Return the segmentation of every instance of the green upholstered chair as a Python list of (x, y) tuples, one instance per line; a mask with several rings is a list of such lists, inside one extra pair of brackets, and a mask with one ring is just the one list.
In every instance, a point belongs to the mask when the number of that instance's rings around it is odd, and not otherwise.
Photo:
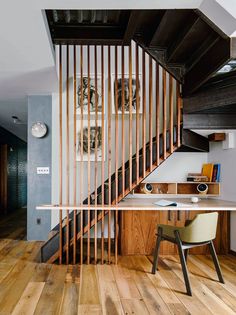
[(183, 272), (187, 293), (188, 295), (192, 295), (190, 283), (188, 274), (187, 265), (187, 255), (189, 249), (197, 246), (208, 245), (210, 249), (210, 251), (216, 270), (219, 280), (222, 284), (224, 282), (219, 263), (215, 250), (213, 242), (216, 236), (217, 223), (218, 219), (218, 214), (219, 213), (215, 212), (199, 214), (191, 221), (188, 221), (184, 227), (178, 227), (160, 224), (158, 225), (157, 230), (157, 238), (156, 245), (154, 253), (154, 258), (152, 272), (154, 275), (157, 269), (159, 249), (161, 241), (165, 240), (177, 244), (179, 254)]

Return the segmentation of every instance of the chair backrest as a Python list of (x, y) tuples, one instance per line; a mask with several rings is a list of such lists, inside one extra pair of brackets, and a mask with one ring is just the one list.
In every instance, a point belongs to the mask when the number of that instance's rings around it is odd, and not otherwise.
[(185, 242), (192, 243), (198, 243), (207, 241), (215, 239), (216, 235), (218, 216), (218, 212), (212, 212), (210, 213), (205, 213), (196, 215), (196, 217), (192, 220), (190, 224), (185, 227), (181, 232), (181, 240)]

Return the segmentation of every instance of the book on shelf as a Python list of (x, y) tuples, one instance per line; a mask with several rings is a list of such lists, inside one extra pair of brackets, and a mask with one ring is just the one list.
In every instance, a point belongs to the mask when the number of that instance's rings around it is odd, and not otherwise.
[(220, 168), (221, 170), (220, 164), (214, 164), (213, 170), (212, 181), (213, 182), (219, 182), (220, 180)]
[(202, 173), (188, 173), (188, 176), (191, 177), (198, 176), (202, 176)]
[(202, 176), (206, 176), (207, 177), (209, 182), (213, 181), (212, 180), (213, 172), (214, 164), (210, 163), (205, 163), (207, 164), (203, 164), (202, 171)]
[(199, 176), (201, 175), (196, 176), (192, 176), (188, 175), (187, 180), (187, 181), (192, 182), (208, 182), (208, 177), (206, 176)]

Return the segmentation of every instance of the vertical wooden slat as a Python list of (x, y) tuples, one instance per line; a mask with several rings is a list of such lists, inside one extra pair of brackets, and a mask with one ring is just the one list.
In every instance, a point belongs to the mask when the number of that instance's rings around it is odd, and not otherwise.
[[(118, 151), (119, 149), (118, 144), (119, 146), (118, 139), (118, 112), (118, 63), (118, 57), (117, 46), (115, 46), (115, 147), (116, 145), (115, 152), (115, 186), (116, 204), (118, 200), (118, 173), (119, 163), (118, 165), (119, 160), (118, 158), (119, 156)], [(118, 248), (118, 210), (115, 210), (115, 264), (117, 264)]]
[(181, 144), (181, 130), (180, 132), (181, 124), (181, 111), (182, 103), (181, 92), (180, 88), (181, 90), (181, 86), (178, 82), (177, 84), (177, 146), (179, 147)]
[(139, 48), (137, 42), (136, 44), (136, 52), (135, 56), (136, 62), (136, 182), (138, 185), (139, 181), (139, 108), (140, 104), (139, 93), (140, 88), (139, 83)]
[[(60, 44), (59, 49), (59, 204), (62, 205), (62, 47)], [(62, 230), (62, 210), (59, 210), (59, 264), (62, 264), (63, 247)]]
[(129, 48), (129, 188), (131, 191), (132, 187), (132, 45), (130, 45)]
[(115, 186), (116, 202), (118, 198), (118, 171), (119, 163), (118, 165), (119, 160), (118, 158), (119, 156), (118, 151), (119, 149), (118, 144), (119, 146), (118, 139), (119, 139), (118, 136), (118, 51), (117, 46), (115, 46)]
[(142, 126), (142, 140), (143, 152), (142, 150), (143, 156), (143, 177), (147, 176), (146, 175), (146, 67), (145, 52), (143, 49), (142, 54), (142, 89), (143, 107)]
[(163, 158), (166, 159), (166, 127), (166, 118), (167, 120), (166, 113), (166, 72), (164, 68), (163, 71), (162, 80), (163, 92), (162, 90), (163, 96)]
[[(88, 44), (87, 49), (87, 62), (88, 82), (88, 89), (87, 87), (88, 95), (88, 140), (88, 164), (87, 162), (88, 170), (88, 205), (89, 207), (90, 205), (91, 185), (90, 181), (91, 177), (91, 173), (90, 152), (90, 47)], [(90, 210), (88, 206), (88, 209), (87, 213), (88, 219), (88, 223), (87, 242), (87, 264), (90, 264)]]
[[(97, 82), (97, 46), (95, 46), (94, 49), (94, 56), (95, 76), (95, 177), (94, 181), (95, 199), (95, 207), (97, 204), (97, 195), (98, 167), (98, 99), (97, 95), (98, 91)], [(95, 214), (94, 219), (95, 219), (94, 228), (94, 257), (95, 265), (97, 262), (97, 210), (94, 210)]]
[(124, 105), (125, 100), (124, 87), (124, 61), (125, 63), (124, 56), (124, 46), (122, 46), (122, 62), (121, 66), (122, 78), (122, 95), (121, 99), (122, 103), (122, 194), (124, 197), (125, 193), (125, 134), (124, 117), (124, 110), (125, 112)]
[[(101, 174), (102, 194), (102, 205), (104, 205), (104, 184), (105, 178), (104, 174), (105, 170), (104, 168), (105, 164), (105, 120), (104, 101), (104, 48), (105, 47), (101, 46), (101, 87), (102, 107), (102, 157)], [(102, 214), (101, 231), (101, 262), (103, 265), (104, 261), (104, 210), (102, 210)]]
[(152, 123), (152, 119), (153, 95), (153, 84), (152, 71), (152, 58), (153, 57), (149, 56), (149, 157), (150, 171), (152, 171), (153, 159), (153, 141), (152, 130), (153, 126)]
[(158, 166), (160, 162), (159, 158), (160, 156), (159, 140), (160, 128), (160, 102), (159, 85), (159, 65), (156, 61), (156, 157), (156, 165)]
[(174, 119), (173, 112), (173, 78), (170, 74), (169, 76), (169, 111), (170, 109), (169, 118), (170, 122), (169, 127), (170, 139), (169, 137), (170, 145), (170, 153), (173, 153), (173, 117)]
[[(83, 118), (84, 120), (83, 113), (83, 47), (81, 44), (80, 49), (80, 90), (81, 88), (80, 95), (81, 114), (81, 118), (80, 123), (81, 123), (80, 140), (80, 159), (81, 157), (80, 166), (80, 200), (81, 206), (83, 203), (83, 177), (84, 173), (83, 166), (84, 168), (83, 157)], [(80, 211), (80, 230), (81, 234), (80, 243), (80, 260), (81, 266), (83, 263), (83, 229), (84, 231), (83, 222), (83, 211)]]
[[(108, 47), (108, 201), (109, 207), (111, 204), (111, 49), (109, 45)], [(110, 264), (111, 258), (111, 211), (109, 208), (108, 213), (108, 261)]]
[[(66, 54), (67, 59), (66, 63), (67, 65), (66, 69), (67, 73), (66, 74), (66, 189), (67, 203), (69, 206), (69, 193), (70, 189), (69, 184), (69, 96), (69, 49), (69, 45), (67, 45)], [(70, 241), (69, 237), (70, 233), (69, 228), (69, 210), (66, 210), (66, 264), (69, 264), (69, 247)]]
[[(74, 58), (73, 57), (74, 65), (74, 75), (73, 73), (74, 78), (72, 79), (74, 79), (73, 84), (74, 82), (74, 109), (73, 113), (74, 117), (74, 193), (73, 191), (74, 199), (74, 203), (76, 206), (76, 177), (77, 173), (76, 162), (76, 48), (75, 44), (73, 48)], [(73, 215), (73, 259), (73, 264), (76, 264), (76, 247), (77, 235), (77, 231), (76, 218), (77, 212), (78, 211), (74, 210)]]

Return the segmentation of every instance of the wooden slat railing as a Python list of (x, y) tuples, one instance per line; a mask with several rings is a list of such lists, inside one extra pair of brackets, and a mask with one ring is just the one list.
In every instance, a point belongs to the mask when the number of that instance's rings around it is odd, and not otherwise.
[[(43, 260), (54, 261), (58, 258), (60, 263), (78, 263), (117, 262), (119, 235), (119, 211), (115, 210), (114, 214), (104, 206), (111, 206), (116, 204), (129, 193), (148, 175), (160, 165), (171, 154), (180, 146), (181, 101), (180, 86), (173, 77), (136, 44), (128, 47), (98, 46), (75, 46), (59, 47), (59, 134), (60, 138), (59, 153), (59, 204), (69, 204), (71, 179), (74, 179), (73, 194), (74, 205), (78, 202), (88, 210), (81, 211), (73, 209), (73, 213), (66, 212), (66, 220), (63, 221), (62, 210), (59, 211), (59, 233), (52, 238), (52, 242), (59, 242), (58, 250), (50, 254), (50, 242), (46, 243), (42, 250)], [(63, 81), (65, 77), (66, 115), (63, 109)], [(73, 149), (73, 168), (70, 167), (71, 159), (70, 150)], [(63, 150), (66, 150), (66, 164), (63, 161)], [(73, 134), (73, 148), (70, 144), (70, 134)], [(63, 126), (66, 126), (66, 139), (63, 135)], [(62, 175), (66, 173), (66, 181), (62, 180)], [(63, 201), (64, 189), (67, 197)], [(73, 83), (72, 90), (70, 85), (71, 77)], [(63, 73), (64, 67), (67, 71), (64, 77)], [(78, 76), (75, 69), (80, 69)], [(74, 120), (70, 119), (72, 112)], [(66, 64), (62, 66), (65, 58)], [(66, 165), (66, 171), (62, 169)]]

